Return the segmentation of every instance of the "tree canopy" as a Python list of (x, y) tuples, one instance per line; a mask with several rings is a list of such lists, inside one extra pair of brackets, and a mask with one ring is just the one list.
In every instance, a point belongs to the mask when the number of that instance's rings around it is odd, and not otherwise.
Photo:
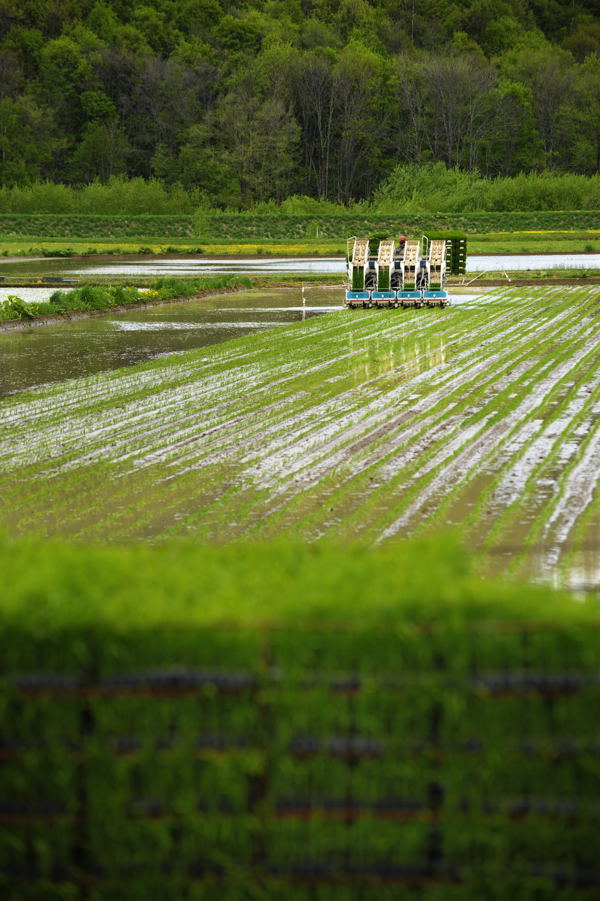
[(202, 192), (216, 204), (242, 207), (299, 194), (342, 202), (367, 198), (398, 164), (436, 164), (492, 176), (547, 169), (592, 174), (600, 171), (600, 19), (596, 0), (464, 0), (239, 0), (230, 4), (221, 0), (0, 0), (0, 185), (27, 184), (39, 179), (77, 185), (118, 176), (156, 178)]

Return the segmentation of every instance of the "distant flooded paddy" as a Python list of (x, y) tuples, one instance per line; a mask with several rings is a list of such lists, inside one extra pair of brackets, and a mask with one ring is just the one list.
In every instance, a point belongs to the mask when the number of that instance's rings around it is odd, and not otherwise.
[[(197, 276), (211, 274), (285, 275), (344, 274), (346, 262), (343, 256), (303, 257), (209, 257), (200, 256), (195, 258), (131, 256), (126, 259), (65, 258), (27, 259), (5, 262), (0, 257), (0, 278), (43, 278), (54, 277), (71, 278), (81, 281), (88, 279), (142, 280), (170, 276)], [(600, 253), (573, 253), (569, 254), (528, 254), (468, 256), (466, 272), (495, 271), (524, 271), (537, 269), (600, 268)]]
[[(70, 320), (61, 319), (42, 326), (0, 334), (0, 397), (36, 386), (122, 367), (168, 354), (220, 343), (250, 333), (313, 317), (343, 307), (343, 292), (339, 289), (305, 288), (303, 305), (301, 288), (255, 291), (154, 306), (123, 312)], [(2, 293), (15, 293), (27, 300), (44, 300), (55, 288), (6, 289)]]

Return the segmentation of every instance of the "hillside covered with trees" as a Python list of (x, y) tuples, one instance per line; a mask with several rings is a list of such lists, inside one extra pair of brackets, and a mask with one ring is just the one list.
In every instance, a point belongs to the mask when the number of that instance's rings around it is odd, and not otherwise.
[(243, 207), (296, 194), (339, 202), (368, 198), (397, 165), (439, 163), (488, 177), (549, 170), (589, 174), (600, 173), (600, 23), (597, 0), (465, 0), (250, 0), (231, 3), (221, 0), (0, 0), (0, 186), (26, 185), (41, 180), (77, 185), (114, 178), (157, 178), (222, 206)]

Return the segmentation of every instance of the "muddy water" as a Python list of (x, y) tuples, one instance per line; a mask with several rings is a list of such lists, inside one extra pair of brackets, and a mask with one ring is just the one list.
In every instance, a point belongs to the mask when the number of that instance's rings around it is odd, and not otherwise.
[(280, 289), (269, 292), (252, 292), (151, 307), (137, 311), (69, 321), (61, 321), (20, 331), (0, 333), (0, 396), (15, 393), (32, 387), (121, 367), (171, 353), (220, 343), (240, 336), (319, 315), (341, 307), (344, 297), (339, 289), (310, 289), (305, 290), (303, 305), (301, 289)]

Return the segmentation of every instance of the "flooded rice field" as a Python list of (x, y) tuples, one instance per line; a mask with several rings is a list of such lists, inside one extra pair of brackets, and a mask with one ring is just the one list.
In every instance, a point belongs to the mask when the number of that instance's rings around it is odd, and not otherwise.
[[(323, 289), (312, 287), (303, 291), (299, 288), (259, 292), (255, 291), (148, 307), (132, 311), (66, 321), (62, 319), (16, 332), (0, 332), (0, 396), (48, 383), (104, 371), (173, 353), (223, 342), (242, 335), (304, 319), (340, 308), (343, 303), (343, 292), (339, 289)], [(28, 299), (38, 299), (35, 292), (51, 293), (55, 289), (33, 288), (11, 292)]]
[[(596, 476), (600, 470), (600, 289), (553, 287), (496, 290), (445, 310), (332, 312), (274, 329), (261, 328), (251, 337), (169, 355), (153, 361), (44, 386), (0, 400), (0, 525), (15, 534), (62, 535), (88, 540), (133, 540), (185, 536), (218, 542), (292, 535), (315, 541), (325, 537), (377, 544), (408, 535), (457, 531), (486, 569), (545, 579), (577, 588), (600, 587), (600, 502)], [(248, 323), (258, 319), (246, 301), (236, 312)], [(128, 317), (116, 332), (128, 337), (137, 332)], [(146, 338), (161, 333), (160, 327), (138, 329)], [(183, 337), (193, 329), (178, 326), (172, 333)], [(162, 308), (159, 315), (172, 316), (172, 307)]]
[(565, 269), (600, 268), (600, 253), (575, 253), (565, 254), (557, 253), (555, 254), (514, 254), (469, 256), (467, 260), (467, 272), (498, 271), (519, 271)]
[[(218, 258), (201, 256), (196, 258), (131, 256), (124, 260), (97, 260), (93, 258), (62, 258), (28, 259), (4, 261), (0, 258), (0, 278), (32, 277), (36, 278), (53, 277), (72, 278), (83, 282), (86, 278), (147, 279), (170, 276), (185, 276), (229, 273), (254, 275), (279, 274), (341, 274), (345, 272), (345, 261), (342, 256), (241, 258), (231, 257)], [(469, 256), (467, 260), (467, 272), (495, 271), (519, 271), (560, 268), (600, 268), (600, 253), (573, 253), (569, 254), (529, 254)]]

